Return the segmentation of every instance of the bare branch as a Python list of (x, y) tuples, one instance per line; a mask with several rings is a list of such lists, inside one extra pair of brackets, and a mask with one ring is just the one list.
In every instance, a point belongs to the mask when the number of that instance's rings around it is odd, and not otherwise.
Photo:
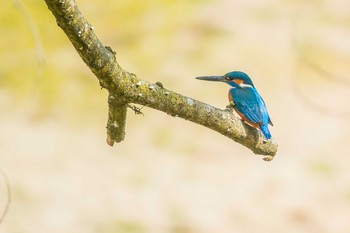
[(111, 146), (113, 146), (115, 141), (116, 142), (118, 143), (124, 140), (125, 136), (126, 117), (127, 115), (127, 105), (125, 104), (120, 104), (120, 102), (115, 98), (119, 98), (112, 95), (108, 96), (109, 109), (107, 127), (107, 143)]
[(115, 53), (110, 47), (104, 47), (93, 32), (93, 28), (83, 17), (73, 0), (44, 0), (55, 17), (58, 25), (63, 30), (83, 60), (99, 80), (101, 86), (109, 91), (109, 118), (107, 126), (107, 141), (111, 146), (115, 142), (119, 142), (124, 139), (125, 129), (126, 108), (129, 103), (135, 103), (150, 107), (164, 112), (172, 116), (182, 118), (207, 127), (216, 131), (247, 147), (257, 154), (265, 155), (264, 160), (272, 160), (277, 151), (277, 144), (273, 143), (271, 140), (265, 143), (257, 130), (247, 125), (228, 111), (218, 109), (209, 105), (196, 100), (171, 91), (165, 88), (158, 82), (154, 84), (137, 78), (136, 75), (123, 70), (116, 60)]

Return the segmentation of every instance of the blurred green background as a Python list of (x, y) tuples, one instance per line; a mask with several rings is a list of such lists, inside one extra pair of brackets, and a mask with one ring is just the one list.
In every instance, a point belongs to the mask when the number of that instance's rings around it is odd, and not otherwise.
[[(199, 75), (220, 75), (233, 70), (241, 70), (248, 73), (264, 98), (275, 126), (270, 129), (279, 146), (278, 154), (272, 162), (266, 163), (247, 149), (211, 130), (148, 108), (143, 108), (144, 117), (128, 112), (126, 141), (111, 147), (106, 144), (107, 92), (100, 88), (97, 80), (85, 65), (55, 21), (43, 0), (3, 1), (0, 11), (0, 168), (6, 172), (11, 184), (13, 201), (9, 213), (0, 228), (3, 232), (88, 233), (106, 232), (131, 233), (168, 233), (303, 232), (349, 232), (350, 226), (350, 140), (350, 78), (346, 75), (349, 70), (350, 50), (350, 2), (345, 0), (315, 0), (311, 1), (275, 0), (205, 0), (102, 1), (82, 0), (76, 2), (103, 43), (116, 51), (118, 61), (123, 68), (150, 82), (160, 81), (169, 89), (222, 108), (227, 104), (227, 86), (194, 80)], [(4, 180), (0, 177), (0, 210), (6, 204)]]

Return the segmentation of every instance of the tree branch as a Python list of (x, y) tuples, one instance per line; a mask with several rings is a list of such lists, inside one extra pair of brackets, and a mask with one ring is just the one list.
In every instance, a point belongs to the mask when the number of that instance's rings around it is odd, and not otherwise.
[(107, 143), (112, 146), (116, 142), (123, 141), (125, 134), (126, 111), (128, 103), (135, 103), (150, 107), (164, 112), (172, 116), (182, 118), (207, 127), (216, 131), (251, 149), (254, 153), (264, 155), (264, 159), (269, 161), (273, 159), (277, 151), (277, 145), (270, 140), (268, 142), (264, 142), (258, 131), (246, 124), (236, 117), (230, 111), (222, 110), (188, 97), (176, 93), (164, 88), (162, 84), (158, 82), (154, 84), (137, 78), (136, 75), (123, 70), (117, 62), (115, 57), (116, 53), (110, 47), (104, 47), (93, 32), (93, 28), (84, 18), (78, 8), (74, 0), (44, 0), (56, 19), (58, 26), (61, 27), (83, 60), (99, 80), (101, 86), (109, 91), (109, 114), (107, 125)]

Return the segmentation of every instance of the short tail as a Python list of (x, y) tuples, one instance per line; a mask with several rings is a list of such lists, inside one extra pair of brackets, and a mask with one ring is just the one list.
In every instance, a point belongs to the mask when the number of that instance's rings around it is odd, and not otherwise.
[(271, 137), (271, 135), (268, 128), (268, 127), (267, 123), (266, 125), (261, 125), (260, 127), (261, 131), (266, 139), (269, 140)]

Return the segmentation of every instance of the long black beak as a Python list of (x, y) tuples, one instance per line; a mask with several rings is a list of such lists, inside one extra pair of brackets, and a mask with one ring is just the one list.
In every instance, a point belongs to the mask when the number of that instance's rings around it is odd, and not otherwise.
[(215, 81), (222, 82), (226, 82), (226, 78), (225, 80), (224, 76), (203, 76), (199, 77), (196, 77), (196, 79), (208, 81)]

